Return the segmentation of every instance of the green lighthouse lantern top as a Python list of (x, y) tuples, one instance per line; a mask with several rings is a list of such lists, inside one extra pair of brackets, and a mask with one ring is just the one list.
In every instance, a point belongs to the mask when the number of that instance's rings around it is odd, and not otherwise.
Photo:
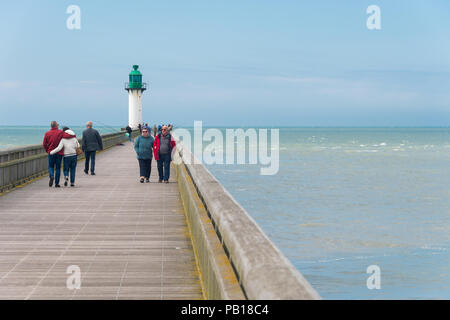
[(140, 71), (138, 70), (139, 66), (137, 65), (133, 65), (133, 70), (130, 72), (129, 77), (129, 83), (126, 84), (126, 90), (133, 89), (140, 89), (145, 90), (146, 88), (146, 84), (144, 83), (142, 83), (142, 75)]
[(138, 71), (139, 66), (134, 64), (133, 69), (135, 69), (131, 71), (129, 75), (129, 84), (130, 88), (141, 88), (142, 84), (142, 75), (140, 71)]

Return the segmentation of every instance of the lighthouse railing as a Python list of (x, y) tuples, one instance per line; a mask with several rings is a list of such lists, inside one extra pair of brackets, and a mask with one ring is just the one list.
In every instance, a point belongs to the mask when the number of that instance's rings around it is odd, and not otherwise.
[(126, 82), (124, 85), (125, 90), (131, 90), (135, 89), (146, 90), (148, 89), (148, 87), (147, 83), (131, 83), (132, 85), (130, 86), (130, 82)]

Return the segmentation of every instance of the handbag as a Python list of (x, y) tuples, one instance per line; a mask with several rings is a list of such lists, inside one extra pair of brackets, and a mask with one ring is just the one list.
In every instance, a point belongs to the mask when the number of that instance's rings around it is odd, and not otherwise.
[(77, 142), (76, 153), (77, 156), (83, 154), (83, 151), (81, 147), (79, 142)]

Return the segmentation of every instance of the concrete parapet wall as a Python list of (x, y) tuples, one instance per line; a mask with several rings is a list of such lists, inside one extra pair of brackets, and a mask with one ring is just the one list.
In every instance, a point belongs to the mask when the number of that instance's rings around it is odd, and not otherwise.
[(194, 250), (200, 271), (203, 290), (206, 298), (210, 300), (244, 300), (245, 296), (239, 284), (232, 267), (216, 234), (213, 226), (209, 218), (202, 202), (183, 163), (175, 166), (179, 190), (185, 212), (187, 218), (193, 244)]
[[(48, 174), (48, 156), (41, 144), (37, 145), (8, 149), (0, 152), (0, 193), (10, 190), (22, 184), (44, 175)], [(109, 148), (128, 139), (125, 135), (125, 131), (116, 133), (106, 134), (102, 135), (103, 144), (105, 149)], [(139, 134), (139, 131), (133, 133), (133, 135)], [(78, 158), (80, 159), (84, 158), (84, 154)]]
[[(249, 215), (235, 200), (208, 170), (201, 164), (194, 164), (194, 158), (190, 151), (183, 148), (182, 144), (178, 143), (177, 156), (185, 159), (180, 166), (185, 167), (197, 191), (197, 195), (201, 200), (214, 226), (217, 235), (234, 269), (240, 285), (246, 297), (252, 300), (274, 300), (281, 299), (285, 300), (320, 299), (318, 294), (301, 274), (266, 235), (253, 219)], [(205, 231), (193, 229), (192, 233)], [(198, 251), (205, 250), (197, 247)], [(193, 235), (194, 239), (199, 236)]]

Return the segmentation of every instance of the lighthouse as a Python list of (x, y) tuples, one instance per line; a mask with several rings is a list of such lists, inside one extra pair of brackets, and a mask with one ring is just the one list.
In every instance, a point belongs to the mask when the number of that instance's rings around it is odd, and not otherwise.
[(125, 90), (127, 90), (129, 95), (129, 126), (135, 130), (139, 124), (142, 124), (142, 94), (147, 88), (147, 84), (142, 82), (142, 73), (138, 70), (139, 66), (137, 65), (133, 65), (133, 69), (129, 75), (129, 82), (125, 84)]

